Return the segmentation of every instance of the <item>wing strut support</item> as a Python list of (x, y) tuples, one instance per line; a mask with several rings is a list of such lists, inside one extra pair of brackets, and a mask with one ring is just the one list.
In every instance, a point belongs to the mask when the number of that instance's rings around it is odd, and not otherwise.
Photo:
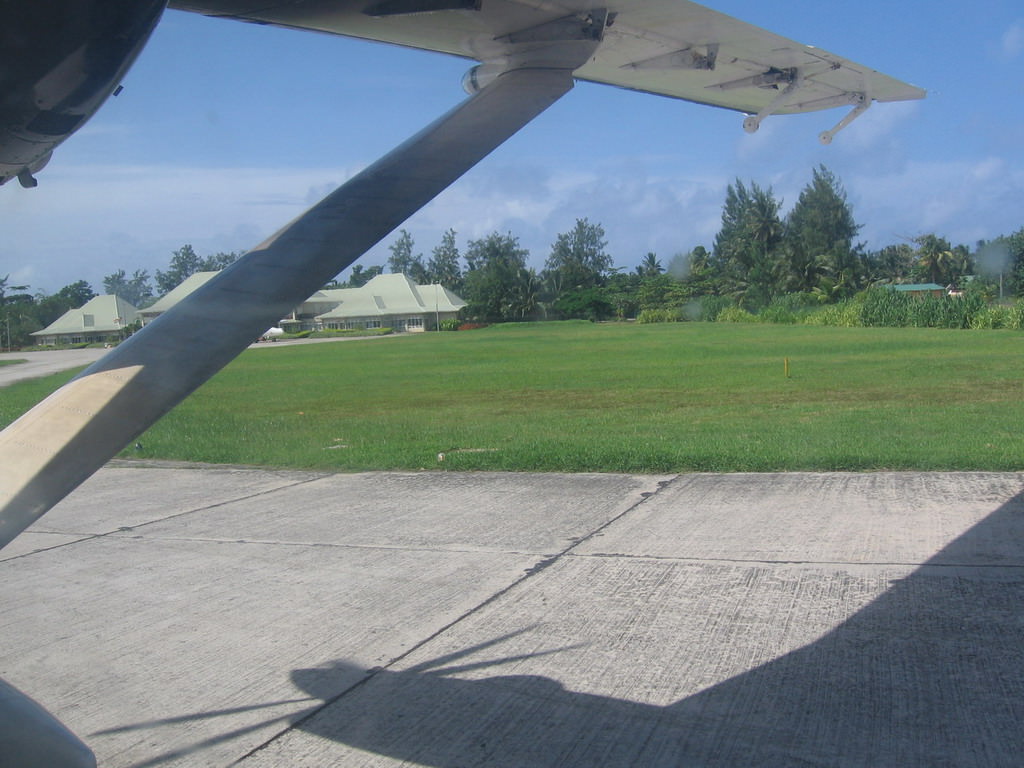
[(539, 57), (532, 62), (526, 57), (458, 107), (376, 162), (111, 352), (0, 433), (0, 547), (11, 540), (242, 351), (263, 332), (374, 245), (573, 87), (573, 71), (591, 57), (599, 42), (599, 36), (588, 45), (550, 43), (557, 55), (535, 48)]
[(824, 145), (829, 145), (837, 133), (846, 127), (869, 108), (873, 102), (865, 93), (851, 93), (846, 95), (846, 102), (854, 104), (853, 109), (841, 120), (832, 128), (819, 134), (819, 142)]
[(748, 133), (755, 133), (759, 128), (762, 121), (767, 117), (777, 112), (791, 101), (794, 95), (803, 84), (803, 76), (799, 70), (795, 70), (790, 73), (785, 73), (791, 78), (786, 86), (771, 102), (755, 115), (748, 116), (743, 122), (743, 128)]

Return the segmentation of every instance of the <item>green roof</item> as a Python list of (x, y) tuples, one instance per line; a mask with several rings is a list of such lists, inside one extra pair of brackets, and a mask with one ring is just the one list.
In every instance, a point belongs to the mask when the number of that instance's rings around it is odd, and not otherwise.
[(218, 274), (218, 271), (207, 271), (194, 273), (150, 306), (141, 311), (145, 317), (154, 317), (167, 311), (191, 293)]
[(943, 291), (946, 289), (942, 286), (934, 283), (923, 283), (919, 284), (895, 284), (888, 286), (890, 289), (905, 292), (932, 291)]
[(438, 284), (418, 285), (402, 273), (378, 275), (359, 288), (325, 290), (320, 293), (339, 304), (333, 309), (317, 317), (321, 319), (335, 319), (417, 314), (438, 312), (451, 313), (456, 312), (466, 304), (460, 297)]
[(136, 320), (139, 313), (135, 307), (120, 297), (113, 295), (103, 295), (95, 297), (80, 308), (69, 310), (44, 329), (29, 334), (35, 336), (76, 335), (87, 333), (115, 333)]

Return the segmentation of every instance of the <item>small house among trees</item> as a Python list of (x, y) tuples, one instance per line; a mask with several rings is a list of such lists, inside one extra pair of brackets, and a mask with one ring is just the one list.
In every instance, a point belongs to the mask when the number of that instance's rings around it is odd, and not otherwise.
[(947, 294), (947, 289), (935, 283), (917, 283), (913, 284), (894, 284), (887, 287), (897, 292), (920, 298), (930, 295), (939, 298)]
[(47, 327), (30, 334), (39, 345), (61, 345), (95, 343), (117, 343), (125, 337), (127, 328), (138, 320), (138, 313), (136, 308), (120, 297), (113, 295), (103, 295), (94, 297), (81, 307), (67, 311)]

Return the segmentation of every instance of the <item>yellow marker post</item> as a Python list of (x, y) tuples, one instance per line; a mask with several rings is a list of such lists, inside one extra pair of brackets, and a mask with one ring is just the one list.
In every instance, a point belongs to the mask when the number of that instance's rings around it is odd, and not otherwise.
[(784, 372), (786, 379), (790, 378), (789, 359), (788, 357), (784, 359)]

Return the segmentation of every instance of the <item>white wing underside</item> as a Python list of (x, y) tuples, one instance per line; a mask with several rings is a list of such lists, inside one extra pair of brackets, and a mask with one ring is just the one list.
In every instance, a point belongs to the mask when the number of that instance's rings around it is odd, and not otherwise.
[(478, 0), (478, 8), (469, 0), (171, 0), (172, 7), (214, 15), (373, 40), (447, 53), (485, 62), (502, 60), (507, 38), (564, 17), (607, 11), (608, 22), (596, 54), (575, 72), (576, 78), (745, 112), (800, 113), (838, 106), (924, 98), (923, 90), (816, 47), (801, 44), (686, 0), (609, 0), (606, 4), (584, 1), (558, 3), (509, 0)]

